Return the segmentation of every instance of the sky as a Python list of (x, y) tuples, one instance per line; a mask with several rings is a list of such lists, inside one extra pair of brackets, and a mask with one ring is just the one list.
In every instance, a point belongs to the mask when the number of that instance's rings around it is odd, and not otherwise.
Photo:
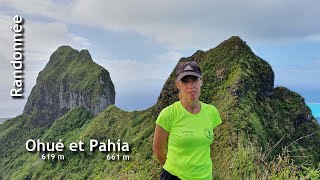
[[(155, 104), (164, 83), (181, 57), (189, 57), (197, 50), (205, 51), (215, 47), (223, 41), (235, 35), (239, 36), (250, 46), (254, 53), (268, 62), (272, 67), (275, 74), (275, 86), (284, 86), (302, 95), (307, 102), (320, 102), (320, 22), (320, 1), (314, 0), (298, 1), (284, 0), (280, 1), (276, 0), (255, 1), (251, 0), (233, 1), (229, 0), (221, 1), (204, 0), (200, 1), (178, 0), (139, 0), (135, 1), (125, 0), (114, 1), (92, 0), (49, 0), (45, 1), (37, 0), (0, 0), (0, 117), (14, 117), (22, 113), (25, 104), (32, 88), (35, 84), (37, 76), (49, 60), (50, 55), (61, 45), (68, 45), (78, 50), (88, 49), (94, 61), (108, 70), (116, 90), (116, 105), (125, 110), (138, 110), (145, 109)], [(21, 15), (24, 19), (24, 95), (24, 99), (13, 99), (10, 95), (10, 90), (13, 86), (13, 73), (14, 69), (10, 63), (13, 58), (13, 32), (9, 27), (14, 25), (13, 15)]]

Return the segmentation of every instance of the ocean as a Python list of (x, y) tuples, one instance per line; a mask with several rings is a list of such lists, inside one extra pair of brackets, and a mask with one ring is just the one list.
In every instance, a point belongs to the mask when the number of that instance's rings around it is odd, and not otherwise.
[(316, 117), (316, 118), (320, 124), (320, 103), (306, 103), (310, 108), (314, 117)]

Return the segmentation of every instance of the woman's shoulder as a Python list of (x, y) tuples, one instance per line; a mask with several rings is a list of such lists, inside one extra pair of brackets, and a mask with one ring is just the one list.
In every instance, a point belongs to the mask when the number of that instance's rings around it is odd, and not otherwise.
[(163, 112), (171, 112), (178, 108), (180, 105), (180, 101), (177, 101), (169, 105), (162, 109)]
[(179, 101), (178, 101), (176, 102), (175, 102), (169, 105), (162, 109), (158, 117), (158, 118), (161, 117), (167, 119), (172, 119), (172, 117), (173, 117), (177, 114), (177, 110), (179, 107), (178, 108), (179, 104)]
[(219, 111), (217, 109), (214, 105), (205, 103), (201, 101), (200, 100), (201, 106), (202, 107), (206, 110), (217, 111)]

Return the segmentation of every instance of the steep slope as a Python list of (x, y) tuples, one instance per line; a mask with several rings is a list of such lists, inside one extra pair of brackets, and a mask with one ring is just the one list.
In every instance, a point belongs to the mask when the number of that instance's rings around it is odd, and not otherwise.
[(25, 156), (28, 156), (25, 148), (25, 144), (28, 139), (37, 139), (43, 136), (46, 130), (51, 127), (55, 120), (74, 108), (81, 107), (85, 108), (91, 115), (96, 115), (110, 105), (114, 104), (115, 98), (114, 86), (107, 70), (93, 62), (89, 53), (87, 50), (77, 51), (68, 46), (61, 46), (52, 54), (48, 63), (44, 69), (39, 73), (36, 84), (32, 90), (25, 107), (22, 115), (7, 121), (0, 125), (0, 179), (8, 173), (5, 172), (12, 171), (26, 161)]
[[(297, 163), (312, 163), (315, 167), (320, 160), (320, 150), (319, 146), (320, 140), (320, 128), (303, 99), (299, 94), (295, 93), (284, 87), (278, 87), (274, 88), (274, 74), (270, 65), (265, 61), (254, 54), (246, 43), (238, 37), (233, 37), (223, 42), (218, 46), (205, 52), (198, 51), (190, 57), (186, 58), (181, 58), (180, 62), (193, 60), (199, 63), (203, 72), (203, 83), (200, 99), (205, 102), (217, 106), (223, 120), (223, 124), (215, 130), (216, 142), (212, 149), (212, 156), (217, 177), (226, 177), (231, 174), (237, 169), (229, 168), (235, 161), (239, 141), (243, 144), (252, 144), (256, 147), (262, 147), (261, 152), (266, 152), (281, 139), (280, 143), (262, 160), (273, 159), (274, 155), (281, 153), (284, 147), (292, 143), (289, 148)], [(177, 100), (177, 90), (174, 84), (174, 72), (171, 73), (162, 90), (157, 103), (157, 112), (166, 106)], [(299, 137), (309, 136), (303, 139), (296, 141)]]
[[(221, 114), (223, 124), (215, 129), (215, 141), (212, 146), (213, 174), (215, 179), (245, 179), (249, 177), (256, 178), (262, 177), (260, 173), (264, 173), (272, 168), (269, 164), (277, 155), (282, 153), (285, 147), (296, 164), (304, 164), (315, 168), (319, 162), (320, 127), (313, 116), (300, 95), (284, 87), (274, 87), (274, 74), (270, 65), (252, 52), (249, 46), (238, 37), (232, 37), (216, 47), (207, 51), (198, 51), (189, 58), (181, 58), (179, 62), (194, 60), (198, 62), (203, 72), (203, 84), (200, 98), (204, 102), (215, 105)], [(58, 119), (48, 130), (39, 131), (45, 133), (35, 133), (35, 137), (50, 141), (57, 141), (62, 138), (67, 144), (73, 141), (82, 140), (87, 144), (90, 139), (95, 139), (105, 142), (109, 139), (114, 141), (120, 139), (130, 144), (130, 161), (107, 161), (108, 155), (120, 153), (114, 152), (64, 152), (66, 159), (62, 161), (39, 161), (39, 154), (31, 154), (21, 150), (15, 160), (7, 161), (2, 171), (4, 179), (9, 178), (47, 179), (54, 176), (58, 179), (157, 179), (161, 169), (160, 165), (152, 155), (152, 141), (155, 121), (159, 113), (163, 108), (177, 100), (177, 90), (174, 85), (175, 70), (173, 71), (164, 85), (156, 104), (148, 109), (141, 111), (126, 112), (112, 105), (96, 116), (87, 107), (74, 109)], [(0, 125), (0, 140), (4, 137), (10, 140), (7, 134), (14, 135), (8, 131), (7, 127), (17, 128), (14, 132), (21, 133), (17, 129), (24, 125), (22, 119), (31, 116), (23, 115), (8, 121), (6, 127)], [(30, 127), (31, 130), (39, 130), (40, 128)], [(279, 141), (278, 145), (273, 148), (270, 148)], [(6, 148), (11, 149), (16, 145)], [(6, 151), (5, 156), (10, 156)], [(290, 173), (284, 169), (284, 173)], [(254, 153), (250, 158), (250, 153)]]
[(96, 115), (106, 108), (109, 104), (114, 104), (115, 100), (115, 90), (109, 74), (107, 70), (93, 62), (89, 52), (86, 50), (77, 51), (68, 46), (61, 46), (52, 54), (48, 63), (44, 69), (39, 73), (36, 84), (32, 90), (25, 107), (23, 113), (31, 116), (33, 120), (33, 125), (38, 126), (51, 125), (55, 119), (59, 118), (65, 113), (75, 107), (83, 107)]

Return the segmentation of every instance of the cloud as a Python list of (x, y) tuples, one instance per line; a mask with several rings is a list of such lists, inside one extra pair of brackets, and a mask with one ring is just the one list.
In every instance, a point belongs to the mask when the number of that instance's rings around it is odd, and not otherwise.
[[(25, 30), (24, 35), (25, 54), (24, 55), (26, 60), (34, 61), (47, 62), (50, 54), (60, 46), (64, 44), (70, 45), (75, 48), (79, 49), (90, 48), (91, 44), (87, 38), (81, 37), (69, 32), (67, 24), (56, 22), (39, 22), (27, 19), (23, 26)], [(1, 58), (1, 63), (6, 67), (11, 64), (7, 63), (12, 59), (13, 50), (12, 45), (14, 44), (13, 39), (14, 32), (8, 27), (13, 25), (12, 17), (6, 15), (0, 14), (0, 22), (2, 25), (0, 28), (0, 41), (1, 39), (0, 48), (0, 55), (4, 58)]]
[(309, 35), (304, 38), (308, 41), (319, 42), (320, 42), (320, 34), (311, 34), (313, 35)]
[(13, 43), (13, 32), (10, 28), (13, 24), (12, 17), (7, 16), (0, 14), (0, 25), (1, 23), (0, 30), (0, 52), (0, 61), (2, 65), (3, 63), (5, 67), (10, 67), (5, 65), (6, 64), (7, 60), (12, 59), (13, 49), (12, 47)]
[(95, 61), (109, 71), (112, 80), (116, 87), (116, 91), (121, 97), (128, 93), (137, 92), (141, 93), (142, 92), (160, 91), (162, 86), (165, 82), (174, 68), (178, 61), (182, 56), (179, 52), (175, 51), (166, 51), (162, 53), (154, 55), (151, 60), (144, 61), (133, 59), (123, 59), (125, 60), (117, 59), (109, 59), (93, 58)]
[[(91, 44), (86, 38), (81, 37), (69, 32), (68, 26), (64, 23), (54, 22), (42, 22), (26, 19), (23, 26), (25, 30), (24, 35), (24, 63), (25, 67), (24, 72), (24, 83), (25, 81), (24, 93), (25, 99), (17, 101), (11, 98), (9, 93), (11, 88), (13, 88), (13, 80), (14, 82), (13, 73), (14, 69), (9, 62), (13, 59), (13, 38), (14, 32), (9, 27), (13, 25), (14, 23), (12, 19), (14, 15), (10, 16), (0, 13), (0, 53), (0, 74), (1, 78), (0, 81), (1, 85), (0, 94), (0, 102), (7, 104), (7, 106), (0, 106), (0, 117), (6, 115), (2, 113), (15, 111), (20, 113), (23, 109), (15, 109), (14, 107), (23, 107), (30, 92), (32, 87), (35, 85), (35, 81), (38, 73), (45, 65), (49, 59), (49, 55), (61, 45), (65, 44), (70, 45), (76, 48), (89, 48)], [(9, 111), (7, 111), (8, 107), (12, 107)]]
[[(225, 1), (221, 2), (213, 1), (186, 1), (182, 0), (172, 1), (167, 0), (151, 1), (146, 0), (134, 1), (110, 1), (94, 0), (90, 1), (80, 0), (69, 1), (65, 2), (32, 0), (32, 3), (28, 2), (22, 2), (17, 1), (5, 1), (4, 5), (35, 16), (39, 15), (67, 23), (81, 24), (103, 28), (110, 31), (137, 32), (142, 34), (160, 43), (164, 43), (172, 48), (178, 49), (189, 48), (209, 48), (232, 35), (239, 35), (248, 40), (258, 42), (275, 42), (292, 41), (306, 39), (310, 39), (319, 41), (318, 34), (320, 28), (320, 24), (315, 22), (320, 16), (318, 9), (320, 2), (315, 0), (303, 1), (278, 1), (274, 0), (262, 2), (249, 0), (239, 1)], [(310, 7), (305, 4), (312, 4)]]
[(164, 62), (169, 61), (167, 62), (172, 62), (172, 61), (176, 63), (178, 62), (178, 61), (182, 56), (182, 54), (180, 52), (176, 51), (169, 51), (165, 52), (161, 54), (156, 55), (154, 58), (155, 60)]
[[(99, 65), (100, 64), (110, 72), (112, 80), (115, 81), (124, 82), (142, 80), (162, 80), (165, 78), (163, 77), (168, 77), (171, 71), (164, 71), (165, 67), (167, 67), (170, 65), (167, 63), (162, 63), (158, 61), (157, 62), (153, 61), (149, 63), (143, 62), (136, 60), (128, 59), (126, 60), (108, 60), (98, 61)], [(173, 67), (177, 63), (175, 62), (170, 63)]]
[[(61, 45), (66, 44), (78, 49), (96, 47), (95, 43), (71, 30), (69, 26), (76, 25), (80, 27), (92, 27), (104, 30), (98, 32), (106, 32), (137, 33), (164, 47), (160, 54), (154, 54), (149, 61), (129, 57), (121, 59), (114, 58), (112, 52), (102, 52), (100, 56), (108, 57), (93, 59), (109, 71), (117, 89), (121, 91), (130, 90), (138, 91), (143, 88), (157, 88), (162, 85), (171, 72), (184, 51), (194, 52), (194, 48), (205, 50), (215, 46), (222, 41), (233, 35), (239, 35), (251, 44), (257, 43), (267, 45), (271, 43), (286, 43), (296, 41), (304, 41), (319, 43), (320, 24), (315, 21), (320, 18), (318, 11), (320, 2), (315, 0), (299, 1), (280, 1), (272, 0), (263, 2), (250, 0), (236, 1), (210, 1), (160, 0), (156, 1), (142, 0), (136, 1), (70, 0), (66, 1), (54, 0), (43, 1), (39, 0), (22, 1), (18, 0), (0, 0), (0, 25), (0, 60), (1, 64), (0, 71), (0, 77), (9, 77), (1, 81), (7, 88), (11, 87), (11, 66), (8, 62), (12, 56), (12, 39), (13, 33), (8, 27), (13, 24), (12, 17), (17, 13), (26, 18), (25, 25), (26, 49), (25, 54), (27, 63), (26, 76), (30, 89), (34, 85), (37, 73), (41, 70), (48, 61), (49, 55)], [(309, 85), (313, 82), (302, 78), (313, 77), (317, 69), (312, 69), (312, 66), (307, 66), (304, 72), (296, 72), (297, 67), (290, 69), (284, 69), (275, 74), (280, 83), (293, 82)], [(0, 95), (7, 94), (6, 90), (0, 89)], [(11, 101), (11, 108), (16, 102)], [(1, 97), (0, 102), (6, 102)], [(0, 112), (4, 111), (0, 107)]]
[(38, 60), (43, 61), (43, 58), (48, 56), (50, 54), (60, 46), (64, 44), (74, 46), (72, 47), (80, 49), (83, 48), (89, 48), (90, 42), (86, 39), (82, 37), (77, 36), (69, 31), (67, 25), (63, 23), (54, 22), (50, 23), (43, 23), (31, 21), (26, 21), (25, 26), (26, 31), (25, 35), (26, 39), (26, 53), (26, 58), (33, 60)]

